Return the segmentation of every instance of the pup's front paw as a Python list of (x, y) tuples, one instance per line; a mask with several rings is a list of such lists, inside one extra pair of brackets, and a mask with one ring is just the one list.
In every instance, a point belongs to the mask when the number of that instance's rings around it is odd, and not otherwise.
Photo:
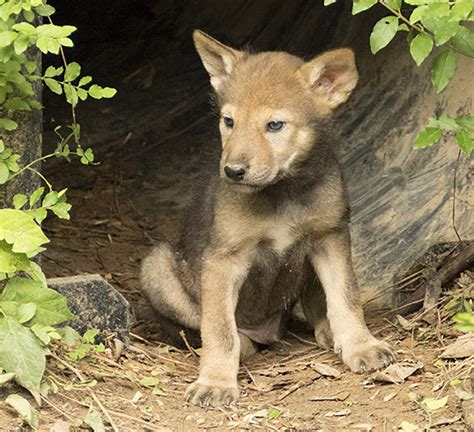
[(211, 406), (214, 407), (226, 406), (239, 399), (240, 395), (240, 392), (237, 386), (203, 385), (196, 381), (188, 387), (185, 396), (186, 401), (198, 406), (205, 407)]
[(368, 372), (386, 367), (395, 361), (396, 357), (391, 347), (386, 342), (378, 340), (373, 337), (363, 342), (356, 343), (348, 347), (342, 347), (342, 360), (353, 372), (358, 373)]

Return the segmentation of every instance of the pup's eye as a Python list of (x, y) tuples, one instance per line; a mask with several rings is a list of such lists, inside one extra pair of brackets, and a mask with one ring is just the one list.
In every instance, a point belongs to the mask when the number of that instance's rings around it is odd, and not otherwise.
[(227, 127), (232, 128), (234, 126), (234, 122), (232, 118), (230, 117), (224, 116), (223, 119), (224, 123)]
[(286, 122), (280, 121), (272, 121), (267, 124), (267, 130), (273, 132), (280, 131), (283, 127), (285, 123)]

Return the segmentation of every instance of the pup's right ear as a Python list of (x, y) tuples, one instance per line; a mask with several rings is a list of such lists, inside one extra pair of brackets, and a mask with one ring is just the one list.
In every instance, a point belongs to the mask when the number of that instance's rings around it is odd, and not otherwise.
[(210, 81), (215, 90), (219, 91), (225, 81), (230, 75), (238, 62), (245, 56), (245, 53), (241, 51), (235, 50), (221, 43), (205, 33), (199, 30), (195, 30), (193, 33), (193, 37), (196, 49), (202, 61), (205, 68), (208, 72), (210, 76)]

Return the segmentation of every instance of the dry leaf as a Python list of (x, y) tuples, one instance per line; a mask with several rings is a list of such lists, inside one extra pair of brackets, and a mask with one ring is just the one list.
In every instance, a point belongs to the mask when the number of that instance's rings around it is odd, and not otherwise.
[(350, 395), (350, 393), (348, 392), (342, 392), (332, 396), (314, 396), (309, 398), (310, 401), (317, 401), (315, 402), (322, 401), (343, 401), (347, 399)]
[(365, 423), (352, 423), (348, 426), (352, 429), (363, 430), (368, 431), (372, 431), (373, 427), (371, 424)]
[(444, 418), (436, 421), (431, 424), (431, 428), (440, 427), (438, 426), (448, 425), (459, 421), (463, 418), (462, 417), (461, 415), (456, 415), (455, 417), (449, 418)]
[(440, 357), (444, 359), (463, 358), (474, 356), (474, 333), (468, 333), (457, 338), (455, 342), (447, 346), (443, 352)]
[(398, 393), (399, 392), (395, 392), (391, 393), (385, 396), (383, 400), (385, 401), (383, 402), (387, 402), (393, 399)]
[(326, 364), (317, 362), (311, 364), (311, 367), (321, 375), (335, 378), (339, 378), (341, 376), (341, 372), (334, 368)]
[(325, 417), (340, 417), (347, 416), (351, 414), (351, 410), (347, 409), (343, 409), (345, 410), (335, 411), (326, 412)]
[(396, 363), (389, 366), (383, 371), (379, 371), (370, 376), (363, 384), (378, 382), (383, 383), (391, 383), (398, 384), (402, 383), (411, 375), (424, 367), (423, 362), (418, 362), (414, 364), (409, 362), (403, 362), (401, 363)]
[(131, 402), (135, 404), (142, 398), (143, 394), (139, 391), (137, 391), (133, 397), (131, 401)]

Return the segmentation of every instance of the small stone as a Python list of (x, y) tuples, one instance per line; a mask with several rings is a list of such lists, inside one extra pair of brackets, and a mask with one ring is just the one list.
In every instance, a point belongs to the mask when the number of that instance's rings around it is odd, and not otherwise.
[(63, 323), (77, 330), (80, 334), (84, 334), (88, 329), (96, 328), (105, 333), (110, 334), (115, 334), (117, 339), (121, 340), (126, 345), (128, 345), (130, 328), (129, 317), (129, 303), (114, 287), (98, 274), (56, 278), (48, 279), (48, 286), (57, 291), (66, 297), (69, 307), (77, 319)]

